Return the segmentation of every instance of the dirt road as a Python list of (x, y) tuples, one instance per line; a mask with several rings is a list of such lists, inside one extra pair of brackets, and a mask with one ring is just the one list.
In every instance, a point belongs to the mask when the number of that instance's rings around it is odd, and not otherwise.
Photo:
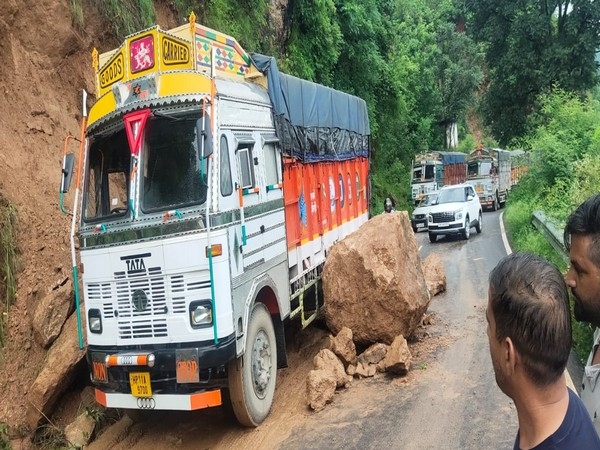
[(496, 385), (488, 352), (484, 311), (487, 300), (487, 279), (489, 271), (505, 253), (500, 234), (498, 213), (486, 213), (484, 217), (484, 230), (482, 235), (473, 235), (470, 240), (444, 239), (430, 245), (425, 232), (416, 236), (424, 258), (431, 251), (437, 252), (445, 262), (448, 284), (446, 293), (434, 298), (429, 309), (433, 314), (434, 323), (418, 331), (417, 338), (409, 344), (413, 355), (413, 368), (407, 377), (395, 379), (382, 375), (366, 380), (355, 380), (350, 388), (337, 394), (333, 403), (320, 413), (313, 413), (306, 408), (305, 379), (317, 351), (325, 345), (327, 332), (316, 327), (294, 334), (288, 343), (290, 369), (279, 370), (277, 391), (272, 413), (265, 423), (256, 429), (245, 429), (235, 424), (225, 408), (220, 408), (189, 413), (157, 412), (143, 421), (135, 423), (126, 418), (107, 430), (90, 446), (90, 450), (167, 448), (190, 449), (272, 449), (371, 449), (452, 449), (511, 448), (517, 428), (516, 414), (511, 401), (500, 392)]

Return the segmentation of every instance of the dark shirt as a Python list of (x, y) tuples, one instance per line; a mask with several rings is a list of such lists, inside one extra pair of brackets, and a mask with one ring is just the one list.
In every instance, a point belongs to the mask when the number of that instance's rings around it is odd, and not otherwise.
[[(580, 398), (568, 388), (569, 394), (569, 403), (567, 412), (563, 421), (559, 428), (551, 435), (535, 447), (534, 450), (591, 449), (600, 449), (600, 439), (597, 434), (593, 425), (591, 419)], [(514, 446), (514, 450), (519, 450), (520, 433), (518, 431)]]

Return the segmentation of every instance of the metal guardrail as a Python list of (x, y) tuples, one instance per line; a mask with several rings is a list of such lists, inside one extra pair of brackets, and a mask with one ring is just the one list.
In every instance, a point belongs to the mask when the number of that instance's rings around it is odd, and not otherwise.
[(532, 219), (532, 223), (546, 238), (552, 246), (568, 265), (569, 261), (569, 255), (564, 246), (563, 237), (563, 231), (559, 227), (554, 220), (546, 216), (544, 212), (539, 210), (533, 212)]

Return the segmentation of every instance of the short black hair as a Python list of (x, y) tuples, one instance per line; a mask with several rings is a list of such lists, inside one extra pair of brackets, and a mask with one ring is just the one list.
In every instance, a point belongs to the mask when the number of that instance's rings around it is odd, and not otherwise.
[(570, 251), (571, 235), (587, 236), (591, 236), (591, 244), (588, 249), (588, 257), (596, 266), (600, 268), (600, 194), (595, 194), (587, 199), (576, 208), (567, 219), (563, 237), (565, 248)]
[(516, 349), (522, 357), (525, 370), (532, 382), (541, 387), (546, 386), (556, 381), (564, 372), (572, 346), (571, 324), (568, 291), (564, 278), (558, 268), (539, 256), (527, 253), (514, 253), (503, 258), (491, 272), (489, 277), (490, 303), (496, 327), (496, 338), (500, 341), (509, 336)]

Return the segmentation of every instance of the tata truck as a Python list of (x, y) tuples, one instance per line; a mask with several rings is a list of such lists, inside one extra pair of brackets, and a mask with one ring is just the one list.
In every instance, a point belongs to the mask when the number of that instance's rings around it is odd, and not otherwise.
[(470, 153), (468, 160), (468, 183), (473, 186), (479, 198), (482, 207), (495, 211), (504, 206), (508, 197), (511, 186), (511, 164), (510, 151), (496, 148), (489, 149), (479, 148)]
[(467, 156), (465, 153), (439, 151), (419, 154), (415, 156), (412, 169), (411, 199), (416, 207), (425, 195), (439, 190), (442, 186), (458, 184), (462, 183), (466, 181), (467, 165), (466, 166)]
[(88, 113), (85, 100), (80, 156), (65, 153), (60, 195), (67, 193), (71, 176), (76, 182), (71, 240), (74, 284), (83, 288), (76, 296), (78, 318), (85, 324), (85, 349), (96, 401), (105, 407), (132, 410), (194, 410), (221, 405), (228, 398), (240, 423), (253, 428), (265, 420), (273, 402), (278, 368), (287, 366), (283, 326), (294, 318), (306, 326), (316, 317), (323, 300), (316, 296), (329, 248), (368, 221), (370, 133), (366, 102), (360, 98), (279, 72), (275, 58), (245, 52), (234, 38), (196, 23), (193, 14), (188, 24), (166, 31), (157, 26), (129, 35), (118, 48), (92, 56), (96, 85), (95, 100)]

